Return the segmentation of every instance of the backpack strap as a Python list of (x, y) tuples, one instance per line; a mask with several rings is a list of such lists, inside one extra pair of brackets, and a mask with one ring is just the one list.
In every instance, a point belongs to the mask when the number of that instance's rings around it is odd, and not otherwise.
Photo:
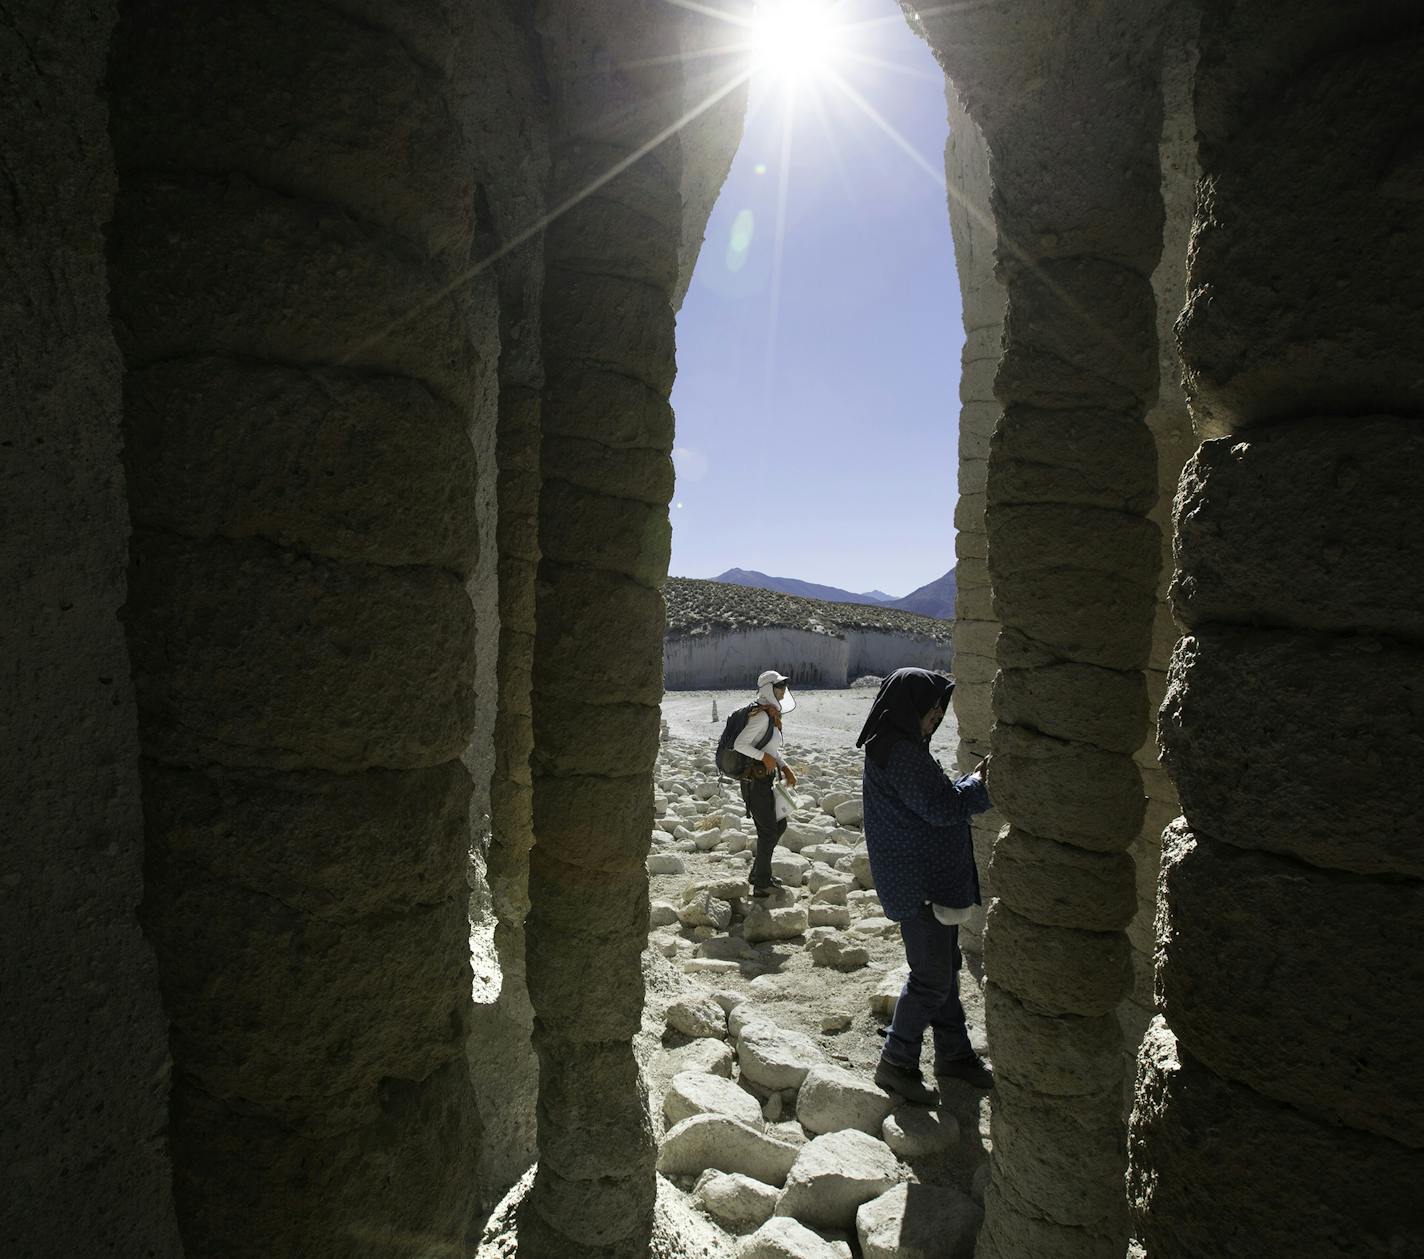
[[(768, 724), (766, 733), (753, 745), (759, 750), (763, 750), (770, 741), (774, 727), (770, 714), (768, 712)], [(748, 721), (753, 711), (766, 711), (765, 705), (758, 704), (751, 706), (748, 712)]]

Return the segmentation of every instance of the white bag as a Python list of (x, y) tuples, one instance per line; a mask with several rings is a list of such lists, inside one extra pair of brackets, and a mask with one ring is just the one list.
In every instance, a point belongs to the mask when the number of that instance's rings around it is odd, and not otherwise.
[(782, 782), (776, 782), (773, 790), (775, 817), (778, 821), (789, 818), (798, 806), (790, 792)]

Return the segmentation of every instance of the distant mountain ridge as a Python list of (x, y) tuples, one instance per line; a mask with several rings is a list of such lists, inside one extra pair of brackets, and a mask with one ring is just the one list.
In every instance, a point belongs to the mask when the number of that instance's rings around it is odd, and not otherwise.
[(913, 591), (908, 595), (885, 606), (946, 620), (954, 619), (957, 588), (955, 569), (952, 569), (941, 577)]
[(800, 597), (832, 602), (866, 604), (880, 604), (889, 602), (891, 597), (878, 592), (856, 593), (830, 586), (782, 577), (774, 577), (757, 571), (733, 568), (709, 580), (725, 583), (775, 591)]
[(732, 568), (710, 580), (718, 582), (767, 590), (830, 602), (870, 605), (905, 611), (944, 620), (953, 620), (956, 594), (955, 573), (952, 569), (941, 577), (917, 589), (901, 599), (896, 599), (878, 590), (862, 593), (855, 593), (838, 588), (784, 577), (774, 577), (757, 571)]
[(952, 642), (953, 626), (945, 621), (881, 604), (815, 600), (768, 589), (712, 580), (667, 577), (663, 589), (667, 617), (665, 637), (669, 640), (702, 637), (721, 632), (787, 628), (833, 637), (862, 630), (946, 643)]

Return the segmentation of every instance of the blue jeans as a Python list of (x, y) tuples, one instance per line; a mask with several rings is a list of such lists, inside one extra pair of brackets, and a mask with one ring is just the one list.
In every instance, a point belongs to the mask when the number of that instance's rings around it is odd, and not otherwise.
[(932, 1027), (936, 1064), (940, 1064), (974, 1056), (958, 991), (958, 975), (961, 963), (957, 926), (945, 926), (936, 919), (930, 904), (923, 904), (915, 915), (899, 923), (911, 974), (900, 995), (885, 1042), (883, 1057), (894, 1065), (918, 1070), (925, 1027)]

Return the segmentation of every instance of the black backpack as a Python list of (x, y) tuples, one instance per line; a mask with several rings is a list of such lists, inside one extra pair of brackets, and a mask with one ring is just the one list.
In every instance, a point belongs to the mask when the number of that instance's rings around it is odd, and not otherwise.
[[(734, 710), (727, 719), (718, 741), (715, 758), (719, 771), (734, 778), (740, 778), (753, 763), (751, 759), (736, 750), (734, 745), (744, 729), (751, 713), (758, 710), (762, 705), (756, 703)], [(770, 742), (774, 724), (769, 719), (766, 733), (755, 745), (760, 751)]]

